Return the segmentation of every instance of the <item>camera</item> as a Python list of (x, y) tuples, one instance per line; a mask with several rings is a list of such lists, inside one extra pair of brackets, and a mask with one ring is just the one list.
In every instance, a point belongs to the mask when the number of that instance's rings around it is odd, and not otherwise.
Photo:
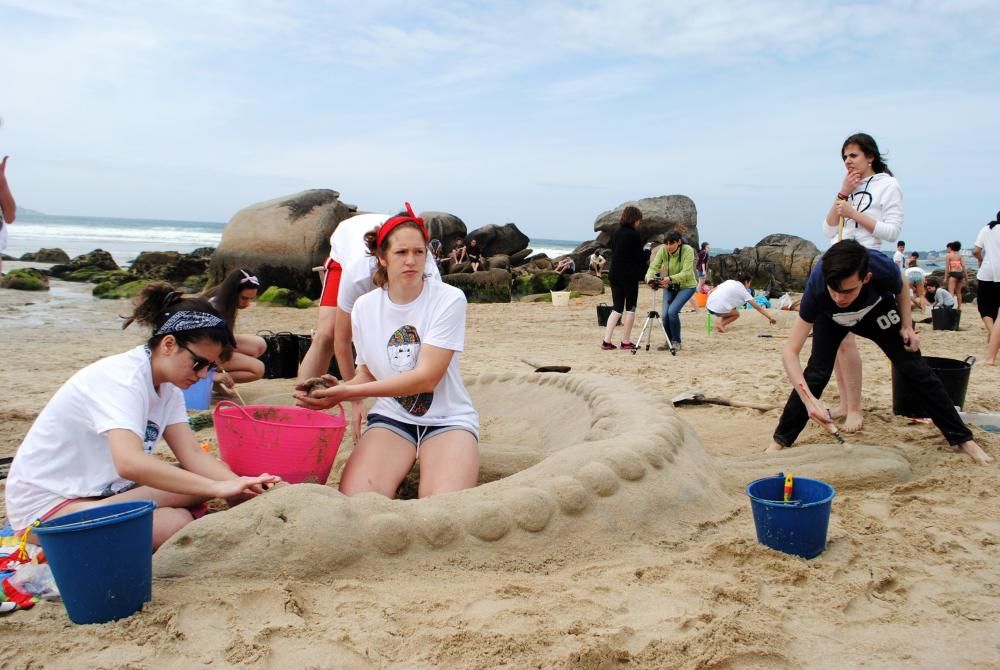
[(653, 278), (650, 279), (648, 283), (654, 291), (660, 288), (661, 273), (656, 273)]

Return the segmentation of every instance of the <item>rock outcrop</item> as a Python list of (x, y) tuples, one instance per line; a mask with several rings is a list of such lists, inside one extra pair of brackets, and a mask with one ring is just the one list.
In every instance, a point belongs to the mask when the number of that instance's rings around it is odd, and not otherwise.
[(626, 206), (635, 206), (639, 208), (643, 216), (639, 231), (643, 242), (656, 238), (660, 238), (668, 232), (679, 229), (688, 244), (697, 248), (699, 241), (697, 226), (697, 211), (694, 203), (689, 197), (682, 195), (666, 195), (625, 202), (614, 209), (600, 214), (594, 222), (594, 230), (599, 233), (596, 241), (601, 248), (609, 246), (612, 233), (619, 227), (622, 212)]
[(773, 234), (765, 237), (753, 247), (736, 249), (730, 254), (722, 254), (710, 257), (709, 268), (713, 279), (718, 282), (734, 278), (741, 273), (750, 276), (752, 285), (759, 288), (768, 288), (774, 291), (799, 291), (803, 289), (814, 264), (821, 255), (820, 251), (812, 242), (796, 236), (783, 234)]

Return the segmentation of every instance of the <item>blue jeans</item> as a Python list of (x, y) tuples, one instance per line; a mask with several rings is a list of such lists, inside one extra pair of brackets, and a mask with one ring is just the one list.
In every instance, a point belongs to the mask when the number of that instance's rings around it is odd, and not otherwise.
[(690, 300), (696, 288), (677, 288), (673, 286), (663, 289), (662, 314), (663, 324), (671, 341), (675, 343), (681, 343), (681, 327), (679, 314), (684, 305)]

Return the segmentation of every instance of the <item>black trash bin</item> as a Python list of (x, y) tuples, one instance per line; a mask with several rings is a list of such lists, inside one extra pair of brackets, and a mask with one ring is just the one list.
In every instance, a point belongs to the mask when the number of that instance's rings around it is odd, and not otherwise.
[(938, 307), (931, 310), (933, 330), (959, 330), (961, 311), (955, 308)]
[[(963, 410), (972, 366), (976, 359), (972, 355), (963, 360), (924, 356), (924, 359), (943, 384), (954, 405)], [(892, 392), (893, 414), (914, 418), (921, 418), (929, 416), (920, 399), (907, 389), (907, 383), (893, 365), (892, 374)]]
[(597, 322), (599, 326), (606, 327), (608, 319), (613, 309), (613, 307), (605, 303), (601, 303), (596, 306), (597, 312)]

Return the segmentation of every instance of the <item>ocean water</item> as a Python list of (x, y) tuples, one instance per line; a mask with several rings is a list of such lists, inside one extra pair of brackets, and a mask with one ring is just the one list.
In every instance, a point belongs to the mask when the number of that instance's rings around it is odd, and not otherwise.
[[(201, 247), (217, 247), (226, 224), (219, 222), (206, 222), (46, 215), (25, 213), (19, 215), (9, 230), (8, 246), (4, 253), (15, 258), (29, 252), (35, 252), (42, 248), (62, 248), (71, 258), (99, 248), (110, 252), (118, 265), (129, 265), (142, 251), (175, 251), (186, 253)], [(552, 257), (570, 253), (580, 242), (566, 240), (538, 238), (530, 241), (529, 245), (536, 253), (543, 252)]]

